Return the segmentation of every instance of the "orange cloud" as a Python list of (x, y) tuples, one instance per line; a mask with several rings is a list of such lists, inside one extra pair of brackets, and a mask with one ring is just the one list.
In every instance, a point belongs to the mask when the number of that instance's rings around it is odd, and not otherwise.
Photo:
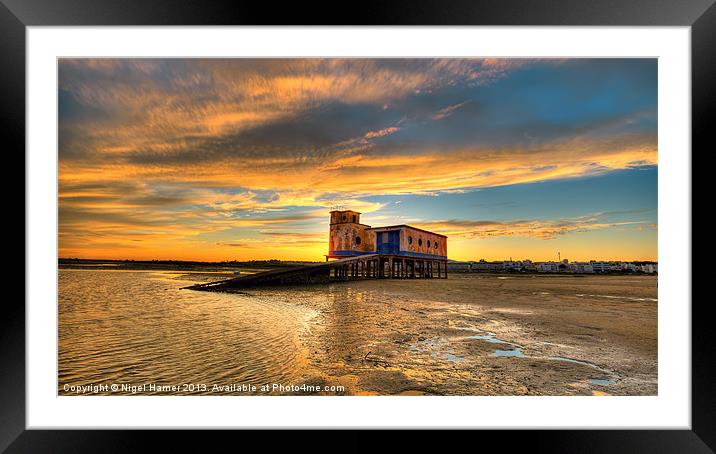
[(380, 130), (374, 131), (369, 131), (365, 136), (366, 139), (370, 139), (374, 138), (387, 136), (399, 131), (399, 127), (387, 127), (389, 128), (384, 128)]

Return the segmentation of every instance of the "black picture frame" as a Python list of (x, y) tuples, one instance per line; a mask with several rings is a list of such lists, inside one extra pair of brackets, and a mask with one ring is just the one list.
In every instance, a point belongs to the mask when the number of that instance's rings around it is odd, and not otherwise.
[[(706, 151), (714, 149), (709, 114), (716, 103), (716, 7), (713, 0), (632, 0), (619, 2), (612, 0), (466, 0), (434, 2), (420, 1), (364, 1), (354, 4), (328, 4), (240, 2), (215, 2), (155, 0), (0, 0), (0, 77), (3, 94), (0, 98), (0, 116), (6, 153), (25, 156), (25, 88), (26, 26), (143, 25), (428, 25), (451, 26), (469, 25), (596, 26), (690, 26), (692, 41), (692, 149)], [(501, 431), (481, 431), (474, 442), (486, 447), (491, 441), (508, 448), (520, 447), (553, 452), (713, 452), (716, 448), (716, 398), (712, 360), (714, 356), (714, 335), (708, 315), (710, 300), (705, 299), (692, 305), (692, 348), (692, 430), (574, 430), (518, 431), (508, 434)], [(69, 431), (25, 430), (25, 305), (18, 297), (6, 298), (0, 320), (0, 451), (15, 452), (130, 452), (152, 447), (147, 439), (169, 442), (186, 450), (206, 450), (207, 442), (234, 443), (232, 432), (103, 431), (75, 430)], [(364, 432), (335, 431), (333, 435), (341, 438), (340, 450), (370, 450), (377, 441)], [(424, 444), (427, 433), (411, 432), (410, 436), (380, 442), (381, 448), (405, 448), (410, 444)], [(304, 435), (294, 434), (284, 437), (270, 437), (272, 443), (283, 441), (299, 445)], [(315, 433), (304, 438), (315, 445)]]

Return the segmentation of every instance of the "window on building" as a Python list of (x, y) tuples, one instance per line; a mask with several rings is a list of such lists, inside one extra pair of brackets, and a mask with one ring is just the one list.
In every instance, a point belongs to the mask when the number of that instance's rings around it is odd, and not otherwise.
[(345, 214), (343, 215), (342, 216), (342, 220), (345, 221), (346, 221), (347, 217)]
[(353, 222), (355, 223), (357, 222), (357, 218), (354, 214), (353, 216)]
[(361, 239), (360, 237), (356, 236), (355, 239), (355, 243), (356, 245), (360, 245), (362, 240)]
[(434, 248), (437, 249), (438, 247), (438, 243), (436, 240), (434, 243)]
[(427, 246), (429, 249), (431, 245), (431, 241), (429, 240), (427, 240)]
[(421, 238), (419, 238), (418, 241), (418, 245), (421, 246), (422, 246), (423, 243)]
[(409, 236), (408, 239), (408, 243), (411, 244), (413, 243), (413, 239), (412, 236)]

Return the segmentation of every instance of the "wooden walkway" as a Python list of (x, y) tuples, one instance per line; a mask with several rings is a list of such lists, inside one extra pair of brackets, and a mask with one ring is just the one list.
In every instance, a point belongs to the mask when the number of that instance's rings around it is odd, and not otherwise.
[(212, 291), (220, 291), (237, 288), (248, 287), (314, 284), (351, 280), (376, 279), (447, 278), (447, 261), (407, 257), (398, 255), (372, 254), (368, 254), (317, 264), (277, 269), (204, 284), (196, 284), (184, 288), (193, 290)]

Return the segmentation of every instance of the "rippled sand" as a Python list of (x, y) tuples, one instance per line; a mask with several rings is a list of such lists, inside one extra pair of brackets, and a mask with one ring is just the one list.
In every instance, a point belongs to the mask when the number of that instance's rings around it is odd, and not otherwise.
[[(251, 289), (229, 294), (180, 290), (189, 283), (221, 278), (215, 275), (144, 272), (76, 271), (60, 271), (60, 371), (59, 394), (73, 394), (62, 389), (65, 383), (129, 382), (134, 383), (280, 384), (317, 387), (269, 392), (275, 394), (479, 395), (550, 395), (657, 394), (657, 280), (647, 276), (504, 276), (452, 273), (449, 280), (372, 280), (308, 287)], [(314, 391), (323, 386), (341, 386), (335, 391)], [(245, 395), (246, 391), (220, 391), (224, 394)]]
[(64, 384), (117, 383), (193, 384), (206, 383), (227, 385), (237, 383), (289, 382), (295, 380), (308, 359), (298, 337), (315, 313), (311, 308), (255, 295), (209, 293), (180, 290), (187, 283), (169, 272), (95, 271), (61, 270), (59, 284), (59, 392), (64, 395)]

